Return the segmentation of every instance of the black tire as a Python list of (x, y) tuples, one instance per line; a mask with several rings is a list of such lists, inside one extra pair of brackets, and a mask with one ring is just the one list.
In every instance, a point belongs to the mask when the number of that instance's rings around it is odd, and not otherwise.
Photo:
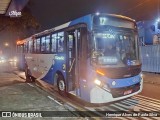
[(57, 85), (58, 91), (60, 95), (65, 96), (67, 95), (66, 90), (66, 84), (62, 75), (58, 74), (57, 81)]

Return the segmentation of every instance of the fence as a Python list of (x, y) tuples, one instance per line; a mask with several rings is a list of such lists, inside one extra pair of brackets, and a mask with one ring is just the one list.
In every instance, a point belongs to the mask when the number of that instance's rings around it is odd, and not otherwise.
[(144, 46), (140, 46), (140, 53), (142, 64), (142, 71), (153, 72), (160, 73), (160, 44), (158, 45), (152, 45)]

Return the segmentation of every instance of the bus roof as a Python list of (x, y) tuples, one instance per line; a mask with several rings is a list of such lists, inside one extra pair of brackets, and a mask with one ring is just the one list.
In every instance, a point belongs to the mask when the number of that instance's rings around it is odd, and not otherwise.
[[(42, 35), (49, 34), (50, 32), (54, 32), (54, 31), (62, 29), (76, 24), (78, 23), (82, 23), (86, 22), (87, 23), (88, 21), (88, 25), (90, 21), (92, 16), (97, 14), (94, 14), (96, 13), (92, 14), (89, 14), (85, 16), (83, 16), (72, 21), (70, 21), (66, 23), (56, 27), (42, 31), (42, 32), (35, 34), (30, 37), (34, 38)], [(118, 18), (126, 20), (133, 22), (135, 22), (135, 20), (125, 16), (121, 15), (113, 14), (102, 13), (99, 15), (106, 15), (106, 16)]]
[(108, 16), (115, 17), (123, 19), (130, 21), (135, 22), (135, 20), (129, 17), (121, 15), (113, 14), (105, 14)]

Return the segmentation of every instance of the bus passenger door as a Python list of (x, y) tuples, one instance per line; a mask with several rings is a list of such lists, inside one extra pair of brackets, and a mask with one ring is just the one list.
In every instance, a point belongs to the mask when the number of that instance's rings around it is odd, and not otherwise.
[(87, 59), (87, 50), (86, 52), (87, 46), (86, 48), (87, 44), (87, 34), (83, 34), (87, 31), (86, 27), (80, 28), (82, 27), (75, 29), (71, 31), (68, 31), (67, 34), (68, 38), (67, 43), (67, 63), (68, 73), (67, 75), (68, 91), (72, 91), (81, 87), (79, 85), (79, 80), (84, 78), (86, 73)]
[(75, 31), (77, 30), (71, 30), (73, 31), (68, 31), (67, 34), (67, 50), (66, 48), (67, 52), (67, 58), (66, 56), (67, 60), (67, 64), (66, 62), (67, 68), (66, 66), (67, 70), (67, 83), (66, 81), (68, 88), (67, 86), (69, 92), (70, 91), (71, 91), (75, 89), (75, 78), (76, 74), (75, 76), (76, 72), (75, 69), (76, 65), (75, 67), (76, 59), (76, 50), (75, 52), (76, 48), (75, 44), (76, 42), (76, 38), (75, 34), (76, 36)]

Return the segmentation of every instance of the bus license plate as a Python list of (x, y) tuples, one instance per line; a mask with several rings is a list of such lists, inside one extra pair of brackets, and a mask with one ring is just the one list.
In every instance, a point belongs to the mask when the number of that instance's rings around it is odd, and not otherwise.
[(128, 94), (132, 93), (132, 90), (128, 90), (124, 92), (124, 95), (128, 95)]

